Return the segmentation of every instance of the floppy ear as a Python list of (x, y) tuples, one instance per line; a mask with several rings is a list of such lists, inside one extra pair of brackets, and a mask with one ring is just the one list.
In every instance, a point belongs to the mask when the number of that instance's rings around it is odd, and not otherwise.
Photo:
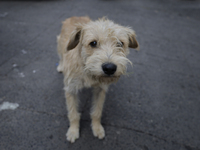
[(130, 28), (128, 32), (129, 40), (129, 47), (131, 48), (135, 48), (133, 49), (139, 50), (139, 45), (136, 39), (136, 35), (134, 31), (131, 29)]
[(78, 44), (80, 40), (81, 35), (81, 31), (82, 27), (78, 26), (80, 27), (76, 27), (76, 28), (72, 33), (70, 37), (69, 42), (67, 46), (67, 51), (74, 49)]

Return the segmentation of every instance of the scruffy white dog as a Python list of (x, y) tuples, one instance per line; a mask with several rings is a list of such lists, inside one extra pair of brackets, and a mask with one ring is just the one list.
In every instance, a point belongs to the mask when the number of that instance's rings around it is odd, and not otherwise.
[(78, 91), (84, 87), (94, 87), (93, 105), (91, 110), (92, 128), (94, 136), (100, 139), (104, 138), (105, 134), (104, 128), (101, 124), (101, 120), (102, 110), (105, 99), (105, 95), (109, 85), (114, 82), (118, 80), (120, 76), (126, 73), (126, 69), (127, 63), (132, 63), (125, 57), (129, 54), (129, 49), (128, 47), (137, 49), (139, 45), (135, 37), (136, 37), (135, 33), (132, 29), (118, 25), (107, 19), (103, 18), (96, 21), (91, 21), (89, 17), (72, 17), (65, 20), (62, 27), (61, 34), (57, 38), (57, 46), (58, 52), (60, 59), (59, 65), (56, 70), (59, 72), (63, 72), (64, 76), (64, 85), (68, 115), (70, 126), (66, 135), (67, 136), (67, 140), (73, 143), (75, 140), (79, 138), (79, 128), (80, 114), (78, 111), (78, 99), (77, 95)]

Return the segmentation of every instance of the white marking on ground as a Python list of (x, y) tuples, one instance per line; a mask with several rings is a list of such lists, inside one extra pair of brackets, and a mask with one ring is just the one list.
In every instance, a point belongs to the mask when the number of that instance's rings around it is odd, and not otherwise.
[(18, 74), (20, 75), (19, 76), (23, 78), (24, 77), (25, 77), (24, 73), (22, 72)]
[(13, 64), (13, 67), (17, 67), (17, 64)]
[(33, 73), (36, 73), (36, 70), (33, 70)]
[(9, 14), (6, 12), (2, 13), (4, 14), (0, 14), (0, 17), (5, 17)]
[(0, 111), (5, 110), (15, 110), (18, 106), (19, 108), (19, 104), (17, 103), (3, 102), (0, 106)]
[(23, 49), (22, 52), (24, 54), (26, 54), (28, 52)]

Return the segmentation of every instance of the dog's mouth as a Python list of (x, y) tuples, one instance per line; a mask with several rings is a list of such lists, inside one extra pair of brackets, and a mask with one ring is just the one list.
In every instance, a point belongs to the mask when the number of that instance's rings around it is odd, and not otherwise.
[(92, 79), (97, 81), (101, 83), (110, 83), (117, 82), (119, 80), (120, 76), (108, 75), (94, 76), (93, 74)]

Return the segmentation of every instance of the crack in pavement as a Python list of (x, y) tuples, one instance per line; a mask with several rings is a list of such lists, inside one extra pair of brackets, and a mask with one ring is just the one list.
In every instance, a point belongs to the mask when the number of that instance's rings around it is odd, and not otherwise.
[(122, 129), (129, 130), (139, 133), (145, 134), (155, 138), (161, 140), (165, 142), (170, 142), (174, 144), (180, 145), (184, 147), (188, 150), (200, 150), (200, 148), (184, 144), (177, 142), (173, 140), (167, 139), (154, 135), (151, 133), (145, 132), (141, 130), (131, 128), (122, 126), (120, 126), (109, 124), (102, 123), (103, 125), (113, 127)]
[[(123, 129), (128, 130), (139, 133), (147, 135), (155, 138), (162, 141), (171, 143), (182, 146), (186, 148), (186, 150), (200, 150), (200, 148), (198, 147), (193, 146), (186, 144), (180, 143), (176, 141), (168, 139), (163, 138), (148, 132), (144, 132), (144, 131), (128, 127), (115, 125), (107, 123), (103, 123), (102, 121), (102, 125), (115, 128)], [(57, 116), (62, 117), (67, 119), (67, 113), (66, 111), (66, 115), (63, 115), (50, 112), (40, 111), (26, 108), (20, 107), (18, 109), (26, 111), (28, 111), (40, 114), (49, 115)], [(82, 119), (79, 121), (90, 122), (92, 121), (86, 119)]]

